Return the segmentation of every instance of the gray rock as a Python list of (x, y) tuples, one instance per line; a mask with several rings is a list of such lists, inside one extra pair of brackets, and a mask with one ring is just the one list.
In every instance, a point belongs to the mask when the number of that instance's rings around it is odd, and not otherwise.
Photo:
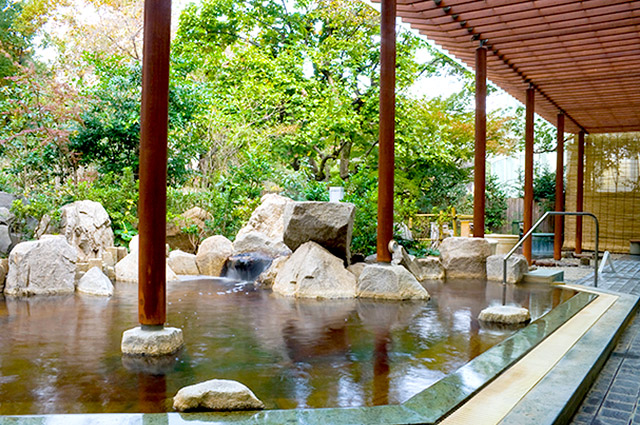
[(183, 335), (181, 329), (166, 327), (160, 330), (144, 330), (138, 327), (124, 331), (121, 343), (121, 351), (127, 355), (160, 356), (171, 354), (177, 352), (184, 344)]
[(234, 411), (241, 410), (253, 410), (264, 409), (264, 403), (257, 398), (249, 388), (239, 382), (228, 380), (214, 379), (197, 384), (185, 387), (179, 390), (173, 400), (173, 408), (179, 411), (198, 410)]
[(66, 237), (68, 242), (78, 250), (78, 258), (83, 261), (93, 258), (101, 258), (103, 252), (114, 244), (114, 236), (111, 227), (111, 221), (106, 211), (100, 203), (87, 200), (82, 200), (61, 207), (60, 233)]
[(274, 283), (277, 275), (283, 267), (290, 257), (291, 256), (282, 256), (274, 259), (269, 267), (265, 271), (260, 274), (256, 280), (257, 284), (264, 287), (271, 287)]
[(446, 271), (446, 278), (463, 279), (486, 279), (486, 259), (490, 254), (490, 247), (488, 243), (484, 238), (449, 237), (443, 240), (439, 247), (442, 263)]
[(18, 199), (15, 195), (5, 192), (0, 192), (0, 208), (5, 208), (9, 210), (11, 209), (14, 200)]
[[(167, 221), (166, 228), (166, 239), (171, 249), (177, 250), (181, 250), (188, 253), (194, 253), (201, 234), (205, 229), (207, 220), (211, 220), (212, 216), (206, 211), (199, 207), (194, 207), (182, 213), (182, 214), (174, 220)], [(182, 229), (196, 225), (197, 235), (192, 235), (184, 232)]]
[(93, 267), (81, 277), (78, 283), (77, 290), (83, 293), (98, 296), (106, 296), (108, 297), (113, 296), (114, 288), (109, 278), (97, 267)]
[[(507, 283), (519, 283), (524, 278), (524, 274), (528, 272), (528, 263), (525, 257), (521, 255), (514, 254), (508, 259), (507, 266)], [(503, 281), (504, 259), (504, 255), (498, 254), (500, 255), (493, 255), (488, 257), (486, 262), (487, 280)]]
[(515, 324), (524, 323), (530, 320), (530, 312), (525, 308), (513, 306), (499, 305), (489, 307), (481, 311), (478, 318), (480, 321), (505, 324)]
[[(138, 274), (139, 262), (138, 251), (136, 250), (127, 255), (115, 265), (115, 276), (117, 281), (137, 283), (138, 281)], [(166, 281), (180, 280), (173, 270), (166, 263)]]
[(445, 270), (439, 258), (437, 257), (427, 257), (425, 258), (419, 258), (415, 260), (415, 263), (419, 269), (419, 276), (415, 276), (419, 281), (425, 280), (445, 280)]
[(215, 235), (204, 240), (199, 247), (196, 257), (196, 261), (200, 274), (217, 277), (219, 277), (226, 261), (233, 253), (233, 243), (222, 235)]
[(238, 233), (238, 235), (233, 243), (234, 255), (249, 253), (259, 253), (273, 258), (281, 256), (287, 256), (291, 254), (291, 250), (286, 246), (282, 240), (272, 239), (268, 238), (264, 233), (254, 230), (248, 232)]
[(7, 275), (8, 271), (8, 259), (0, 259), (0, 294), (2, 294), (4, 290)]
[(284, 241), (288, 247), (294, 251), (303, 244), (309, 241), (316, 242), (347, 263), (350, 259), (350, 248), (355, 210), (355, 206), (349, 203), (319, 202), (291, 202), (286, 205), (284, 215)]
[(359, 278), (366, 265), (366, 263), (358, 263), (352, 264), (346, 269), (349, 271), (357, 278), (355, 279), (359, 279)]
[(400, 265), (386, 264), (372, 264), (366, 266), (359, 277), (357, 284), (357, 296), (361, 298), (371, 298), (394, 299), (400, 300), (409, 299), (429, 299), (430, 297), (426, 290), (407, 269)]
[(199, 271), (198, 267), (196, 263), (196, 255), (184, 252), (180, 250), (175, 250), (170, 252), (168, 260), (168, 264), (171, 269), (178, 275), (199, 275)]
[(284, 211), (287, 204), (294, 202), (290, 199), (276, 194), (266, 194), (261, 199), (261, 203), (253, 212), (248, 222), (237, 234), (235, 240), (240, 239), (245, 233), (258, 232), (262, 233), (266, 238), (276, 243), (283, 240), (284, 228)]
[(10, 230), (9, 226), (4, 224), (0, 224), (0, 254), (4, 255), (8, 254), (11, 249), (13, 245), (13, 241), (11, 237)]
[(67, 242), (63, 236), (49, 236), (45, 235), (42, 239), (35, 241), (22, 242), (13, 249), (9, 257), (9, 272), (7, 278), (5, 290), (5, 295), (49, 295), (71, 293), (75, 291), (75, 278), (76, 272), (77, 250)]
[(307, 242), (296, 250), (278, 273), (273, 286), (274, 293), (301, 298), (355, 298), (356, 284), (355, 276), (345, 268), (342, 260), (333, 255), (326, 249), (314, 242)]

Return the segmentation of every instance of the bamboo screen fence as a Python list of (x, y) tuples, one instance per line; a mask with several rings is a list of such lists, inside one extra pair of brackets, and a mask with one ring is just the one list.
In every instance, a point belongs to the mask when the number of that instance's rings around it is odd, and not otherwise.
[[(589, 135), (585, 137), (584, 182), (584, 196), (583, 211), (595, 214), (600, 222), (600, 241), (599, 250), (620, 253), (629, 253), (630, 240), (640, 240), (640, 133), (623, 133), (619, 134), (603, 134)], [(576, 211), (577, 159), (577, 135), (571, 143), (567, 143), (568, 169), (566, 179), (565, 211)], [(583, 217), (583, 250), (595, 250), (595, 224), (591, 218)], [(564, 248), (575, 249), (575, 239), (576, 219), (568, 216), (565, 220)]]

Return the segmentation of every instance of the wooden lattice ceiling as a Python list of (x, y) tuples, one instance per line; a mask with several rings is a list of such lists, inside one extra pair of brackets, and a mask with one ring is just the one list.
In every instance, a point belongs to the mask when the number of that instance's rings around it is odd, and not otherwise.
[(534, 1), (512, 0), (398, 0), (397, 13), (405, 22), (473, 69), (475, 65), (475, 51), (481, 40), (488, 47), (487, 70), (488, 79), (521, 101), (525, 102), (525, 91), (530, 82), (536, 89), (536, 112), (550, 122), (555, 123), (557, 114), (561, 111), (566, 114), (566, 132), (575, 132), (583, 130), (589, 133), (640, 131), (640, 1), (620, 0), (542, 0)]

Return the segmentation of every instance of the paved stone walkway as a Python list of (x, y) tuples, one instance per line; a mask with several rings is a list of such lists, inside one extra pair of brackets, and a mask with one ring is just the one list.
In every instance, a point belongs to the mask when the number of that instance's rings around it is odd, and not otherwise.
[[(619, 425), (640, 424), (640, 316), (636, 314), (630, 325), (624, 332), (619, 342), (577, 411), (570, 424), (579, 425)], [(640, 296), (640, 258), (627, 257), (630, 259), (613, 261), (616, 273), (604, 272), (599, 278), (599, 287)], [(575, 283), (593, 286), (593, 276), (589, 276)]]

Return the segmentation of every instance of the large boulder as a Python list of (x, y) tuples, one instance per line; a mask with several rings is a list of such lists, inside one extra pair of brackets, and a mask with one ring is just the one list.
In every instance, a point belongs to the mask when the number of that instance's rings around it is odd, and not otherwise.
[(199, 270), (196, 261), (196, 255), (184, 252), (180, 250), (175, 250), (170, 252), (168, 259), (168, 264), (171, 269), (178, 275), (200, 275)]
[(84, 274), (78, 283), (77, 290), (80, 292), (91, 295), (100, 296), (112, 296), (114, 292), (114, 287), (109, 278), (97, 267), (92, 267), (89, 271)]
[(9, 259), (9, 272), (7, 278), (5, 290), (5, 295), (49, 295), (73, 293), (75, 289), (76, 264), (78, 256), (76, 248), (70, 245), (63, 236), (54, 236), (46, 235), (39, 240), (19, 243), (11, 252)]
[(307, 242), (296, 250), (278, 273), (273, 286), (273, 291), (278, 294), (300, 298), (355, 298), (356, 286), (356, 277), (344, 267), (343, 261), (315, 242)]
[(78, 250), (78, 257), (79, 261), (86, 261), (92, 258), (102, 258), (102, 255), (106, 248), (114, 245), (114, 235), (111, 227), (111, 221), (106, 211), (100, 203), (87, 200), (73, 202), (66, 205), (61, 208), (60, 228), (60, 233), (65, 236), (68, 242)]
[[(512, 255), (507, 262), (507, 283), (518, 283), (523, 279), (529, 268), (528, 263), (525, 257), (521, 255)], [(499, 254), (490, 256), (487, 259), (486, 265), (487, 279), (497, 281), (503, 281), (504, 259), (504, 255)]]
[[(205, 210), (199, 207), (194, 207), (184, 212), (180, 216), (173, 220), (168, 220), (166, 226), (166, 240), (170, 247), (175, 250), (180, 250), (189, 253), (195, 253), (196, 248), (196, 244), (199, 239), (199, 235), (205, 230), (207, 220), (211, 220), (212, 216)], [(183, 229), (192, 227), (193, 226), (196, 234), (190, 234), (184, 231)]]
[(234, 251), (234, 255), (253, 253), (259, 253), (273, 258), (281, 256), (287, 256), (291, 254), (291, 250), (284, 243), (281, 239), (271, 239), (265, 234), (259, 231), (254, 230), (242, 233), (239, 232), (233, 244)]
[(291, 202), (286, 205), (284, 215), (284, 241), (289, 248), (294, 251), (300, 246), (309, 241), (316, 242), (347, 263), (350, 261), (350, 248), (355, 210), (355, 206), (349, 203), (321, 202)]
[(260, 205), (255, 209), (246, 225), (240, 229), (235, 238), (234, 243), (234, 254), (241, 254), (245, 253), (256, 252), (273, 257), (290, 255), (291, 251), (283, 241), (284, 227), (284, 222), (283, 218), (286, 205), (293, 202), (291, 199), (275, 194), (267, 194), (262, 197)]
[(490, 248), (489, 244), (484, 238), (449, 237), (443, 240), (439, 247), (442, 263), (446, 271), (446, 277), (454, 279), (486, 279), (486, 260), (490, 253)]
[(427, 257), (425, 258), (419, 258), (415, 260), (415, 264), (416, 264), (419, 270), (419, 275), (416, 276), (417, 279), (421, 281), (426, 280), (445, 280), (445, 270), (439, 258), (437, 257)]
[(233, 253), (233, 243), (225, 237), (220, 235), (215, 235), (204, 240), (199, 247), (196, 257), (196, 261), (200, 274), (217, 277), (220, 276), (224, 265), (226, 261)]
[(264, 404), (255, 396), (251, 390), (244, 385), (236, 381), (218, 379), (214, 379), (197, 384), (185, 387), (179, 390), (173, 400), (173, 408), (179, 411), (200, 410), (232, 411), (239, 410), (253, 410), (264, 409)]
[(361, 298), (376, 298), (401, 300), (410, 299), (419, 299), (426, 300), (430, 298), (427, 291), (405, 267), (399, 265), (389, 264), (371, 264), (365, 266), (357, 282), (357, 296)]

